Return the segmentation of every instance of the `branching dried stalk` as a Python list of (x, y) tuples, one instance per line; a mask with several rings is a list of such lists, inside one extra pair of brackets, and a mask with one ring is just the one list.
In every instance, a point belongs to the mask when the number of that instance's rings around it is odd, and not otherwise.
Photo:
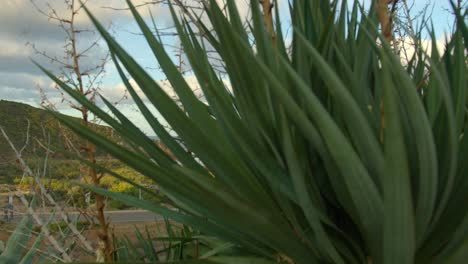
[(27, 207), (27, 211), (33, 218), (40, 227), (45, 236), (49, 241), (54, 248), (56, 250), (59, 252), (64, 262), (72, 262), (71, 258), (66, 251), (55, 238), (55, 237), (51, 235), (50, 231), (47, 226), (40, 217), (29, 204), (27, 200), (23, 194), (22, 193), (18, 193), (17, 195), (22, 203), (23, 203), (23, 205)]
[[(39, 12), (45, 15), (50, 20), (57, 22), (66, 35), (67, 39), (64, 47), (66, 55), (64, 60), (58, 59), (43, 52), (38, 52), (38, 54), (50, 59), (53, 63), (57, 63), (62, 70), (63, 79), (80, 93), (84, 96), (88, 97), (94, 103), (96, 94), (99, 89), (101, 79), (105, 71), (105, 66), (109, 59), (108, 53), (102, 60), (102, 62), (88, 69), (83, 69), (81, 65), (81, 58), (85, 57), (90, 51), (98, 46), (98, 40), (94, 41), (86, 47), (79, 50), (78, 45), (78, 34), (85, 32), (91, 32), (88, 30), (78, 29), (76, 25), (76, 19), (82, 8), (81, 4), (75, 0), (64, 0), (64, 3), (67, 7), (68, 15), (60, 14), (48, 3), (49, 12), (45, 12), (35, 5)], [(112, 262), (113, 258), (112, 255), (113, 251), (108, 229), (109, 223), (104, 211), (106, 203), (105, 197), (95, 193), (96, 207), (93, 209), (100, 226), (98, 233), (98, 237), (104, 246), (105, 261)], [(92, 163), (96, 163), (96, 147), (87, 140), (84, 145), (80, 147), (79, 155), (83, 155), (86, 159)], [(83, 125), (87, 127), (92, 127), (88, 109), (82, 106), (78, 106), (68, 100), (64, 100), (74, 109), (78, 110), (81, 114), (81, 120)], [(99, 186), (103, 175), (98, 172), (94, 167), (91, 166), (86, 169), (85, 178), (89, 179), (89, 183), (95, 186)], [(85, 247), (89, 250), (93, 250), (89, 243)]]
[[(10, 146), (15, 153), (16, 157), (25, 173), (31, 176), (35, 179), (37, 184), (40, 188), (42, 194), (49, 198), (53, 202), (57, 209), (61, 214), (67, 224), (75, 235), (80, 238), (80, 236), (83, 238), (74, 225), (69, 222), (67, 217), (62, 208), (57, 205), (53, 199), (45, 190), (41, 182), (35, 176), (22, 157), (21, 153), (17, 149), (8, 136), (4, 129), (0, 125), (0, 130), (3, 136)], [(19, 192), (18, 191), (17, 195), (23, 204), (27, 209), (27, 211), (41, 228), (42, 231), (51, 244), (60, 254), (63, 261), (68, 262), (72, 262), (71, 258), (66, 251), (55, 238), (55, 237), (51, 235), (50, 231), (47, 226), (40, 217), (29, 204), (29, 203), (23, 193)], [(87, 244), (86, 240), (84, 240)]]
[[(89, 242), (81, 233), (74, 224), (70, 222), (67, 214), (64, 210), (62, 206), (59, 205), (46, 189), (38, 177), (33, 172), (27, 164), (23, 158), (20, 152), (19, 152), (2, 127), (0, 125), (0, 129), (5, 139), (9, 144), (11, 148), (14, 152), (16, 156), (16, 158), (25, 174), (33, 178), (35, 182), (39, 188), (42, 196), (44, 196), (50, 204), (54, 206), (55, 209), (71, 231), (77, 237), (84, 247), (86, 249), (91, 252), (94, 252), (94, 249)], [(29, 137), (29, 132), (27, 132), (27, 137)], [(47, 148), (47, 152), (49, 151)]]

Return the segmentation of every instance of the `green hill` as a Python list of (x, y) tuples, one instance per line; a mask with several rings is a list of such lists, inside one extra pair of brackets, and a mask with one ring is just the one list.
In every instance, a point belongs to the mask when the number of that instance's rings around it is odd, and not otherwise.
[[(36, 156), (43, 156), (45, 152), (45, 146), (49, 146), (52, 149), (62, 149), (71, 150), (73, 146), (79, 149), (84, 142), (62, 125), (50, 115), (47, 111), (22, 103), (0, 100), (0, 125), (5, 130), (15, 146), (19, 149), (25, 146), (23, 153), (26, 157), (33, 155)], [(16, 159), (14, 153), (5, 139), (0, 132), (0, 164), (12, 162)], [(94, 128), (106, 135), (111, 135), (111, 129), (105, 126), (93, 125)], [(28, 120), (29, 122), (29, 142), (25, 147), (28, 129)], [(60, 158), (62, 155), (57, 152), (51, 158)], [(79, 122), (80, 118), (68, 117)]]

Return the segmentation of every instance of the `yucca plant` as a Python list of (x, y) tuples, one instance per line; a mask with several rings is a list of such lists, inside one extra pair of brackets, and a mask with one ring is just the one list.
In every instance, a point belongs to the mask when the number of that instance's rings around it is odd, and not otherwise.
[(188, 261), (196, 259), (210, 259), (211, 262), (219, 262), (226, 259), (231, 260), (230, 256), (235, 255), (239, 260), (238, 255), (246, 255), (246, 250), (234, 244), (209, 236), (203, 235), (187, 226), (174, 223), (168, 220), (164, 220), (164, 229), (150, 230), (146, 227), (144, 233), (137, 228), (134, 229), (136, 240), (134, 243), (125, 234), (123, 238), (114, 238), (115, 258), (116, 263), (124, 263), (147, 262), (154, 263)]
[[(152, 51), (180, 100), (181, 107), (168, 96), (158, 84), (110, 35), (88, 9), (88, 14), (107, 43), (121, 77), (134, 101), (154, 131), (176, 158), (175, 160), (157, 146), (130, 120), (104, 98), (104, 102), (113, 114), (107, 114), (50, 73), (43, 69), (62, 89), (115, 129), (128, 144), (128, 148), (114, 143), (78, 124), (56, 115), (58, 119), (80, 135), (156, 182), (178, 211), (132, 197), (92, 187), (92, 191), (154, 212), (241, 247), (251, 253), (237, 261), (308, 263), (460, 263), (468, 253), (468, 175), (467, 98), (467, 63), (468, 31), (465, 21), (466, 10), (455, 9), (457, 25), (442, 53), (434, 46), (428, 55), (418, 42), (411, 61), (403, 64), (379, 33), (374, 8), (364, 12), (356, 1), (350, 11), (345, 1), (313, 0), (290, 0), (293, 33), (290, 53), (283, 34), (278, 7), (275, 22), (276, 38), (272, 39), (263, 22), (258, 0), (251, 0), (252, 19), (248, 29), (244, 28), (234, 0), (227, 0), (228, 19), (214, 0), (204, 5), (212, 30), (200, 20), (203, 39), (170, 7), (181, 42), (207, 103), (200, 101), (194, 94), (164, 48), (159, 37), (155, 36), (129, 0), (128, 4)], [(159, 112), (179, 137), (176, 141), (127, 80), (126, 72), (134, 79), (150, 102)], [(214, 49), (223, 61), (227, 76), (220, 77), (213, 68), (206, 52), (206, 45)]]

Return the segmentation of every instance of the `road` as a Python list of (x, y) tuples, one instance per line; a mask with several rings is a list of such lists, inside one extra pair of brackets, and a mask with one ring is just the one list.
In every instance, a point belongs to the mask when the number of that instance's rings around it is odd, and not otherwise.
[[(142, 210), (122, 210), (120, 211), (106, 211), (106, 215), (110, 220), (111, 223), (117, 224), (121, 223), (142, 222), (146, 222), (158, 220), (162, 219), (162, 216), (153, 213), (148, 211)], [(69, 220), (74, 221), (81, 215), (77, 212), (68, 212)], [(51, 213), (37, 213), (45, 223), (51, 216)], [(25, 214), (18, 214), (14, 216), (12, 223), (13, 222), (19, 222)], [(61, 215), (55, 214), (54, 219), (58, 220), (62, 220)], [(86, 220), (82, 215), (79, 219)], [(1, 220), (3, 220), (3, 214), (1, 214)]]

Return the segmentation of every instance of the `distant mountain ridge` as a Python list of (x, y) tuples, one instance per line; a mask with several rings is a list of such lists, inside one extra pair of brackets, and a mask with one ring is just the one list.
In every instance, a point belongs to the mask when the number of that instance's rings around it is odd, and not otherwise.
[[(29, 120), (29, 139), (24, 151), (24, 155), (43, 155), (45, 152), (45, 146), (50, 146), (51, 149), (62, 149), (71, 150), (73, 146), (79, 149), (83, 142), (79, 137), (58, 122), (51, 114), (44, 110), (22, 103), (3, 100), (0, 100), (0, 126), (4, 129), (15, 146), (19, 149), (25, 146), (27, 135)], [(7, 162), (16, 160), (14, 153), (6, 140), (0, 132), (0, 162)], [(103, 135), (110, 136), (112, 133), (112, 129), (106, 126), (94, 125), (92, 126)], [(72, 120), (79, 122), (80, 118), (68, 117)], [(55, 156), (60, 156), (60, 154), (55, 154)]]

